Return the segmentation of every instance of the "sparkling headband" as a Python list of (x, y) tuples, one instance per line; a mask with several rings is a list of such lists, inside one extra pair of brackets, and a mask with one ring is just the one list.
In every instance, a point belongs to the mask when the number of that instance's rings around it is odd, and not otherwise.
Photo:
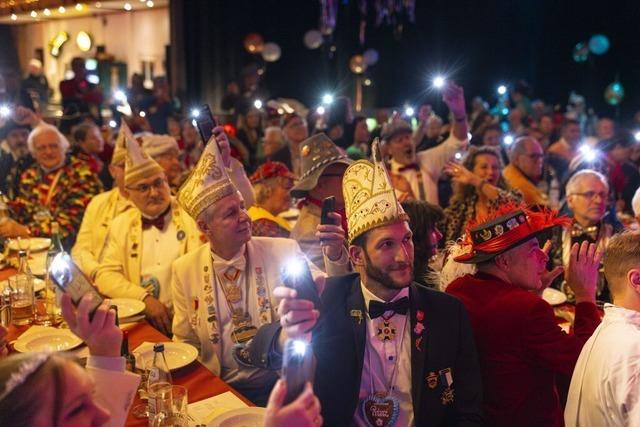
[(22, 384), (37, 370), (47, 361), (52, 353), (50, 352), (43, 352), (36, 354), (28, 360), (21, 364), (19, 368), (8, 378), (3, 391), (0, 395), (0, 401), (7, 397), (14, 389)]

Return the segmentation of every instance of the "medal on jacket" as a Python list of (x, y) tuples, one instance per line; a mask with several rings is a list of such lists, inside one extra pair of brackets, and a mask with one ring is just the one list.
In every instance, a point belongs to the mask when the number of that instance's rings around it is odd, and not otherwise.
[[(398, 418), (400, 409), (400, 404), (398, 398), (394, 396), (395, 383), (397, 376), (399, 362), (394, 364), (389, 385), (385, 392), (375, 391), (372, 371), (373, 367), (371, 360), (371, 352), (368, 353), (370, 376), (370, 389), (372, 393), (360, 401), (360, 410), (363, 418), (368, 427), (390, 427), (394, 425)], [(390, 321), (391, 317), (382, 320), (377, 326), (377, 337), (382, 341), (393, 341), (396, 334), (396, 328)], [(396, 348), (396, 355), (399, 359), (399, 353), (398, 349), (402, 352), (402, 345), (408, 320), (408, 316), (406, 316), (401, 338), (399, 343), (395, 342)], [(382, 375), (386, 380), (386, 375)]]

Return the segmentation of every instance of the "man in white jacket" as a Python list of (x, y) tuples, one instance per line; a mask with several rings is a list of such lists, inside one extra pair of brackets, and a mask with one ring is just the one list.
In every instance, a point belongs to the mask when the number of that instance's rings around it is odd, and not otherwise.
[(606, 249), (603, 261), (605, 274), (613, 299), (613, 304), (605, 304), (605, 315), (601, 323), (584, 346), (574, 370), (565, 411), (565, 422), (567, 427), (632, 426), (640, 427), (640, 232), (617, 234), (611, 238)]
[(247, 366), (247, 344), (267, 329), (280, 327), (271, 290), (280, 285), (282, 270), (290, 260), (306, 261), (315, 279), (325, 276), (308, 261), (294, 240), (278, 238), (252, 237), (250, 220), (245, 205), (244, 199), (228, 175), (229, 156), (228, 141), (220, 141), (221, 154), (216, 141), (212, 140), (208, 144), (196, 166), (178, 194), (178, 202), (193, 218), (209, 243), (173, 262), (172, 289), (175, 314), (173, 321), (174, 340), (190, 343), (198, 348), (200, 361), (211, 371), (255, 403), (263, 405), (278, 375), (270, 371)]

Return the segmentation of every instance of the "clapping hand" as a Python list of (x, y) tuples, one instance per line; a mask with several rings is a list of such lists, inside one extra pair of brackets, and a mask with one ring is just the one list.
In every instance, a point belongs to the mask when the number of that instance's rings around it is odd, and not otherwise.
[(595, 303), (595, 295), (598, 281), (600, 264), (603, 255), (602, 252), (597, 250), (597, 245), (583, 240), (581, 245), (575, 243), (571, 248), (570, 257), (565, 276), (567, 284), (574, 292), (577, 303), (582, 302), (591, 302)]
[(286, 382), (281, 379), (276, 384), (270, 395), (266, 410), (264, 425), (266, 427), (318, 427), (323, 425), (323, 419), (320, 413), (320, 403), (318, 399), (314, 394), (311, 385), (307, 383), (303, 392), (292, 402), (285, 406), (283, 404), (286, 394)]
[[(541, 296), (543, 291), (550, 286), (557, 277), (564, 272), (564, 268), (561, 266), (557, 266), (550, 270), (546, 270), (541, 277), (541, 286), (537, 293)], [(548, 257), (551, 247), (551, 241), (547, 240), (543, 246), (542, 250)]]
[(68, 294), (62, 293), (61, 304), (62, 314), (71, 331), (85, 342), (89, 348), (91, 355), (96, 356), (116, 357), (120, 356), (120, 351), (122, 340), (122, 332), (115, 323), (116, 317), (115, 311), (110, 309), (108, 304), (108, 300), (102, 303), (96, 310), (91, 321), (89, 318), (89, 312), (92, 305), (93, 296), (90, 294), (83, 296), (76, 309), (73, 305), (71, 298)]
[(454, 182), (459, 184), (470, 185), (477, 187), (482, 179), (470, 171), (464, 166), (456, 162), (450, 161), (444, 168), (444, 172), (451, 177)]

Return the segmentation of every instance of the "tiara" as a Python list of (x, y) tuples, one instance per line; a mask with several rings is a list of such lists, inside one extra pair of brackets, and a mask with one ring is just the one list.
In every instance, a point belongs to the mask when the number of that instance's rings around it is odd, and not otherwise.
[(41, 352), (43, 353), (38, 353), (20, 365), (16, 372), (12, 373), (6, 383), (4, 391), (0, 395), (0, 402), (6, 397), (17, 387), (25, 382), (28, 378), (31, 375), (41, 366), (46, 362), (52, 353), (50, 352)]

